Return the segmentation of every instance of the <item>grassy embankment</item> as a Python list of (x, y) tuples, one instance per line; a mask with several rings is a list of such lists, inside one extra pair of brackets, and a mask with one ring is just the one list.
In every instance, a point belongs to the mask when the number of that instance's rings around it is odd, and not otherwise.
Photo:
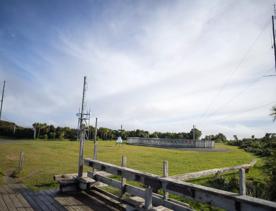
[[(161, 174), (162, 170), (162, 160), (169, 160), (169, 174), (173, 175), (213, 168), (217, 168), (237, 165), (247, 163), (256, 158), (255, 156), (235, 147), (219, 144), (215, 145), (218, 148), (228, 149), (225, 151), (214, 152), (192, 151), (187, 151), (171, 149), (166, 149), (147, 147), (125, 145), (117, 145), (111, 141), (102, 141), (98, 143), (98, 159), (115, 164), (120, 164), (121, 155), (127, 156), (128, 160), (128, 167), (157, 174)], [(68, 141), (44, 141), (39, 140), (35, 141), (13, 141), (0, 144), (0, 176), (0, 181), (4, 183), (3, 177), (8, 171), (16, 168), (18, 164), (19, 152), (24, 150), (25, 156), (24, 167), (23, 171), (19, 174), (17, 179), (33, 189), (47, 188), (55, 185), (52, 178), (54, 174), (70, 173), (77, 172), (78, 154), (79, 143)], [(259, 168), (263, 162), (259, 159), (258, 165), (251, 171), (248, 176), (260, 178), (264, 176)], [(93, 143), (89, 141), (85, 143), (85, 157), (92, 157), (93, 147)]]

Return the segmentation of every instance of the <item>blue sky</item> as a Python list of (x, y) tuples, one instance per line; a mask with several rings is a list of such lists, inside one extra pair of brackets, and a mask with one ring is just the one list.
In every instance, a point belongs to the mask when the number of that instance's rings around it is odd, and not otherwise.
[(235, 134), (241, 137), (254, 135), (262, 136), (267, 132), (276, 132), (275, 125), (269, 115), (271, 107), (275, 104), (276, 78), (264, 78), (263, 75), (274, 73), (271, 25), (270, 21), (273, 9), (273, 1), (268, 0), (238, 1), (225, 0), (203, 1), (91, 1), (23, 1), (1, 0), (0, 5), (0, 81), (7, 80), (3, 118), (27, 126), (36, 121), (75, 127), (78, 123), (75, 114), (80, 106), (83, 75), (88, 77), (87, 108), (91, 108), (92, 118), (99, 117), (99, 125), (116, 129), (122, 124), (127, 129), (144, 129), (152, 131), (189, 131), (194, 123), (205, 134), (223, 132), (229, 137)]

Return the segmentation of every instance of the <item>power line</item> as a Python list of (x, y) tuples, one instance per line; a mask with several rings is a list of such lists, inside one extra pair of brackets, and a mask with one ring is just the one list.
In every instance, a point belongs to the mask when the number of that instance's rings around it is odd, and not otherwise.
[(259, 105), (261, 106), (256, 106), (248, 109), (245, 111), (240, 113), (246, 113), (256, 110), (266, 107), (269, 105), (276, 104), (276, 101), (272, 101), (270, 102), (265, 104)]
[(262, 77), (260, 77), (258, 78), (251, 83), (250, 84), (235, 95), (229, 99), (229, 100), (217, 107), (214, 111), (210, 113), (205, 116), (206, 118), (211, 116), (218, 112), (220, 109), (221, 108), (226, 105), (228, 105), (232, 103), (234, 101), (241, 95), (254, 85), (259, 82)]
[(215, 95), (207, 106), (205, 110), (199, 118), (198, 121), (200, 120), (207, 115), (210, 110), (211, 106), (212, 106), (214, 101), (222, 92), (224, 90), (227, 83), (230, 77), (234, 75), (233, 74), (237, 72), (237, 71), (243, 63), (247, 58), (249, 54), (253, 48), (255, 44), (264, 32), (270, 22), (271, 21), (267, 21), (261, 29), (257, 36), (250, 45), (246, 52), (245, 53), (240, 61), (234, 69), (229, 73), (227, 78), (221, 87), (218, 91), (216, 95)]
[[(210, 115), (214, 115), (217, 111), (221, 110), (219, 109), (225, 105), (228, 105), (232, 103), (234, 101), (245, 92), (251, 88), (256, 84), (262, 80), (260, 79), (264, 79), (262, 78), (266, 76), (261, 76), (263, 77), (259, 77), (252, 82), (247, 85), (249, 86), (247, 86), (235, 95), (230, 98), (229, 100), (217, 107), (214, 111), (210, 113), (205, 116), (206, 118), (212, 116)], [(275, 68), (271, 68), (269, 69), (268, 70), (268, 71), (273, 69)]]

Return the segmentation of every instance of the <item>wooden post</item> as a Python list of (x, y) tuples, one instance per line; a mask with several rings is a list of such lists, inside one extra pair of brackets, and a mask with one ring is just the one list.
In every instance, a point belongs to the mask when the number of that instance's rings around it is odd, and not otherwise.
[(239, 188), (240, 195), (246, 195), (246, 180), (245, 169), (243, 168), (242, 167), (239, 171), (240, 175)]
[(97, 160), (97, 124), (98, 118), (96, 117), (95, 125), (94, 138), (94, 154), (93, 159), (96, 160)]
[(85, 106), (85, 101), (86, 83), (86, 75), (84, 78), (83, 87), (82, 100), (81, 111), (79, 119), (80, 133), (79, 139), (80, 139), (79, 157), (78, 172), (78, 178), (80, 178), (83, 176), (84, 156), (84, 144), (86, 132), (85, 131), (85, 116), (84, 112)]
[[(163, 161), (163, 177), (167, 177), (169, 176), (168, 171), (168, 161), (164, 160), (166, 161)], [(164, 200), (168, 200), (169, 194), (170, 193), (166, 192), (166, 185), (168, 184), (162, 183), (163, 189), (164, 195), (163, 193), (163, 198)]]
[(19, 160), (19, 164), (18, 169), (19, 171), (23, 170), (24, 154), (24, 152), (20, 151)]
[[(125, 191), (126, 177), (125, 179), (122, 175), (121, 180), (121, 197), (122, 197)], [(127, 157), (126, 156), (122, 156), (121, 162), (121, 166), (124, 167), (128, 166), (127, 165)]]
[(151, 186), (148, 186), (148, 187), (145, 192), (145, 210), (150, 210), (152, 207), (152, 190)]
[(36, 127), (33, 127), (33, 131), (34, 131), (33, 135), (33, 139), (36, 139)]

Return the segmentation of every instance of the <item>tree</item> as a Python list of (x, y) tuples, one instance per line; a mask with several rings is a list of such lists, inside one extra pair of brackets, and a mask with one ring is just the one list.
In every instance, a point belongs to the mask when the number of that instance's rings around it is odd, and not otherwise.
[(215, 141), (218, 142), (223, 142), (227, 141), (227, 139), (225, 135), (221, 133), (217, 134), (215, 137)]
[(202, 133), (201, 131), (196, 128), (192, 128), (189, 134), (190, 139), (193, 139), (193, 130), (195, 130), (195, 140), (198, 140), (200, 137)]
[(272, 113), (269, 115), (273, 116), (273, 121), (276, 121), (276, 106), (273, 106), (272, 109)]

